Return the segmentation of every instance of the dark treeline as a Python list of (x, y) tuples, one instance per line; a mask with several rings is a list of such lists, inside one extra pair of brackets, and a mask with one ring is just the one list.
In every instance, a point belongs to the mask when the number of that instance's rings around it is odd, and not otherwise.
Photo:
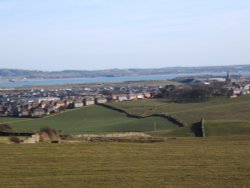
[(209, 85), (197, 84), (193, 84), (195, 85), (184, 85), (178, 86), (172, 85), (168, 85), (161, 89), (161, 93), (160, 93), (159, 97), (164, 98), (165, 98), (169, 101), (176, 102), (194, 102), (205, 101), (212, 97), (219, 96), (230, 96), (230, 91), (224, 88), (219, 84)]

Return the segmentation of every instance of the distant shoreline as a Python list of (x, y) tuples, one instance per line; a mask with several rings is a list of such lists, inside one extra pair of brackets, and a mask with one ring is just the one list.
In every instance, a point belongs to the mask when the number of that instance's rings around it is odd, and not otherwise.
[[(164, 74), (156, 74), (148, 75), (126, 76), (120, 76), (112, 77), (108, 76), (98, 77), (81, 77), (75, 78), (77, 77), (67, 78), (47, 78), (49, 79), (41, 78), (30, 79), (28, 78), (1, 78), (0, 81), (0, 87), (13, 87), (34, 86), (44, 86), (59, 85), (80, 84), (102, 83), (115, 82), (136, 81), (141, 81), (146, 80), (144, 81), (157, 80), (171, 80), (178, 77), (187, 76), (206, 76), (204, 75), (213, 76), (217, 76), (219, 77), (226, 76), (226, 72), (225, 71), (223, 72), (208, 72), (186, 73)], [(231, 72), (231, 74), (235, 75), (250, 76), (250, 71), (248, 72)]]
[(205, 74), (222, 74), (228, 71), (232, 73), (250, 72), (250, 65), (231, 65), (227, 66), (216, 66), (194, 67), (171, 67), (140, 69), (135, 69), (131, 68), (127, 69), (117, 69), (95, 70), (74, 70), (52, 71), (29, 70), (15, 69), (0, 69), (0, 82), (5, 82), (12, 81), (16, 82), (23, 81), (32, 81), (50, 79), (50, 80), (59, 79), (86, 79), (107, 78), (111, 78), (109, 79), (120, 77), (141, 77), (149, 75), (153, 76), (164, 75), (183, 75), (196, 74), (194, 75), (200, 74), (204, 75)]

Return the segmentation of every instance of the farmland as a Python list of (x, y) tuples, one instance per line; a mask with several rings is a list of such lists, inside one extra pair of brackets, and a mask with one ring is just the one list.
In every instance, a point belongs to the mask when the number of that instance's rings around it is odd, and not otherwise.
[[(220, 187), (250, 187), (249, 177), (250, 165), (249, 159), (250, 149), (250, 97), (246, 96), (235, 99), (219, 98), (200, 103), (169, 103), (164, 100), (157, 99), (120, 102), (108, 104), (136, 115), (146, 116), (158, 113), (168, 113), (188, 123), (189, 127), (179, 127), (160, 117), (149, 117), (140, 119), (128, 117), (123, 113), (97, 105), (67, 111), (51, 116), (35, 119), (9, 118), (0, 118), (0, 123), (8, 123), (18, 132), (35, 132), (46, 126), (56, 129), (62, 134), (102, 134), (118, 132), (144, 132), (153, 136), (172, 137), (161, 143), (142, 143), (90, 142), (65, 142), (61, 144), (38, 143), (33, 145), (21, 144), (11, 144), (7, 137), (0, 137), (1, 156), (0, 161), (1, 169), (0, 178), (1, 186), (6, 187), (88, 187), (98, 188), (127, 187), (146, 188), (157, 187), (181, 188)], [(205, 132), (208, 138), (194, 138), (190, 130), (192, 123), (196, 122), (205, 117)]]
[(1, 186), (6, 188), (11, 187), (73, 187), (105, 188), (122, 187), (150, 188), (155, 187), (197, 188), (204, 187), (249, 187), (250, 183), (249, 179), (250, 165), (249, 159), (250, 153), (249, 147), (250, 147), (249, 137), (232, 137), (230, 138), (222, 137), (216, 138), (185, 138), (173, 140), (168, 140), (163, 143), (156, 143), (152, 144), (148, 143), (91, 143), (87, 142), (75, 143), (65, 143), (57, 145), (43, 143), (32, 145), (4, 144), (0, 144), (1, 152), (1, 157), (0, 161), (1, 169), (0, 178)]
[(218, 98), (212, 99), (206, 102), (194, 103), (169, 103), (163, 100), (156, 100), (158, 99), (144, 101), (140, 100), (135, 101), (125, 102), (112, 103), (111, 105), (124, 110), (130, 113), (146, 116), (151, 114), (158, 113), (166, 112), (175, 116), (181, 120), (191, 125), (196, 122), (200, 120), (201, 118), (205, 118), (205, 127), (207, 131), (207, 136), (214, 136), (224, 135), (224, 129), (228, 135), (237, 134), (237, 135), (242, 134), (248, 135), (250, 131), (250, 96), (245, 96), (234, 99), (224, 98)]
[(5, 117), (0, 117), (0, 123), (2, 124), (7, 123), (11, 123), (24, 121), (29, 120), (28, 118), (24, 118), (20, 119), (21, 118), (15, 118), (9, 117), (11, 118)]
[[(181, 135), (190, 136), (189, 130), (180, 128), (165, 119), (158, 117), (152, 117), (143, 119), (129, 118), (124, 114), (108, 109), (104, 107), (95, 105), (95, 106), (86, 107), (79, 109), (62, 113), (55, 116), (48, 117), (37, 119), (9, 119), (9, 124), (18, 132), (35, 132), (46, 126), (53, 128), (57, 130), (61, 130), (63, 134), (81, 134), (85, 133), (92, 134), (101, 134), (117, 132), (150, 132), (156, 130), (157, 131), (164, 130), (167, 135), (171, 135), (171, 132), (180, 132)], [(4, 120), (0, 119), (3, 122), (7, 122), (8, 124), (8, 119)]]
[[(159, 117), (150, 117), (142, 119), (131, 118), (122, 113), (97, 105), (92, 106), (64, 112), (60, 114), (39, 119), (7, 118), (0, 118), (0, 123), (6, 123), (11, 125), (18, 132), (36, 132), (42, 127), (48, 126), (60, 131), (63, 134), (103, 134), (117, 132), (145, 132), (155, 136), (194, 136), (190, 131), (190, 127), (184, 128), (180, 128), (163, 118)], [(236, 99), (220, 98), (215, 98), (205, 102), (193, 103), (169, 103), (162, 99), (141, 100), (110, 103), (109, 105), (126, 111), (130, 113), (145, 116), (157, 113), (168, 113), (173, 115), (190, 126), (202, 118), (205, 118), (205, 131), (207, 136), (244, 135), (249, 135), (250, 131), (250, 96), (245, 96)]]

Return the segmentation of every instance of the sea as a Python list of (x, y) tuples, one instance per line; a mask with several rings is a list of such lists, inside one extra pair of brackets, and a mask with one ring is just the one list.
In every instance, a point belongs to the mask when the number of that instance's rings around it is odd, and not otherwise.
[[(226, 76), (227, 72), (221, 73), (214, 73), (208, 72), (206, 73), (185, 73), (177, 74), (157, 75), (148, 75), (132, 76), (112, 77), (104, 77), (84, 78), (80, 78), (60, 79), (50, 79), (34, 80), (30, 80), (11, 82), (0, 82), (0, 87), (14, 87), (33, 86), (42, 86), (57, 85), (76, 84), (97, 83), (119, 82), (130, 81), (139, 81), (160, 80), (169, 80), (173, 79), (177, 77), (188, 76), (208, 75), (215, 76)], [(250, 76), (250, 72), (239, 72), (230, 74), (235, 75)]]

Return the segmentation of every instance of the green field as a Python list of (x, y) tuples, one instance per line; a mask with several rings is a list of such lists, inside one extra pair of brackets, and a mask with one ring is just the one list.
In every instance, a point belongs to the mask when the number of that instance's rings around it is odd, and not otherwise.
[(0, 117), (0, 124), (4, 124), (7, 123), (5, 124), (11, 123), (25, 121), (30, 119), (26, 118), (14, 118), (4, 117)]
[(219, 121), (221, 120), (216, 120), (214, 121), (205, 121), (205, 134), (208, 136), (221, 136), (240, 135), (250, 135), (250, 123), (249, 121), (243, 122), (245, 121), (229, 121), (225, 120)]
[(179, 119), (191, 125), (196, 122), (200, 121), (201, 118), (205, 118), (205, 127), (207, 130), (207, 136), (225, 135), (224, 134), (223, 130), (227, 131), (226, 135), (241, 134), (245, 135), (249, 135), (250, 131), (250, 96), (245, 96), (234, 99), (224, 98), (218, 98), (212, 99), (206, 102), (194, 103), (169, 103), (163, 100), (139, 100), (135, 101), (123, 102), (112, 103), (111, 105), (124, 110), (130, 113), (141, 115), (145, 115), (144, 116), (156, 113), (161, 113), (165, 112), (171, 114), (175, 116)]
[(54, 128), (64, 134), (103, 134), (117, 132), (145, 132), (155, 136), (194, 136), (190, 131), (190, 127), (193, 123), (200, 121), (201, 118), (205, 118), (205, 128), (206, 136), (244, 135), (249, 135), (250, 131), (250, 96), (245, 96), (234, 99), (224, 98), (218, 98), (212, 99), (206, 102), (194, 103), (170, 103), (159, 99), (130, 101), (110, 103), (109, 105), (122, 109), (130, 113), (145, 116), (157, 113), (168, 113), (173, 115), (182, 121), (187, 123), (189, 127), (181, 128), (162, 118), (158, 117), (151, 117), (142, 119), (130, 118), (124, 114), (101, 106), (96, 105), (79, 109), (64, 112), (55, 116), (36, 119), (4, 118), (0, 118), (0, 123), (7, 123), (14, 127), (17, 132), (35, 132), (46, 126)]
[(235, 137), (225, 138), (222, 137), (218, 138), (187, 138), (172, 140), (168, 140), (163, 143), (101, 143), (92, 143), (88, 142), (76, 143), (65, 143), (57, 145), (43, 143), (31, 145), (9, 144), (0, 144), (1, 154), (0, 163), (1, 167), (0, 180), (0, 187), (6, 188), (23, 187), (27, 188), (42, 187), (46, 188), (69, 187), (108, 188), (124, 187), (145, 188), (212, 188), (237, 188), (250, 187), (250, 163), (249, 159), (250, 153), (250, 142), (249, 137), (241, 138)]
[[(9, 124), (18, 132), (35, 132), (40, 130), (40, 128), (48, 126), (57, 130), (62, 130), (64, 134), (82, 134), (86, 133), (91, 134), (101, 134), (117, 132), (154, 132), (156, 127), (156, 131), (164, 130), (167, 135), (174, 131), (176, 135), (176, 129), (180, 128), (165, 119), (158, 117), (152, 117), (143, 119), (129, 118), (125, 115), (121, 113), (106, 108), (101, 106), (95, 106), (86, 107), (79, 109), (62, 113), (58, 115), (44, 118), (36, 119), (10, 119)], [(185, 137), (187, 135), (191, 136), (191, 133), (185, 133)], [(182, 134), (182, 128), (179, 133)]]
[[(115, 107), (123, 109), (131, 113), (145, 116), (156, 113), (169, 113), (190, 124), (199, 121), (201, 117), (205, 118), (205, 132), (208, 138), (191, 138), (190, 127), (181, 128), (160, 117), (153, 117), (141, 119), (131, 118), (122, 113), (97, 105), (64, 112), (53, 116), (37, 119), (4, 118), (0, 118), (0, 123), (8, 123), (19, 132), (37, 131), (46, 126), (61, 130), (63, 134), (103, 134), (117, 132), (145, 132), (154, 136), (163, 136), (176, 137), (161, 143), (121, 143), (99, 142), (82, 142), (55, 144), (44, 143), (32, 144), (10, 144), (8, 137), (0, 137), (1, 156), (0, 161), (1, 168), (0, 179), (0, 187), (8, 188), (21, 187), (29, 188), (38, 187), (54, 188), (63, 187), (114, 188), (118, 187), (151, 188), (211, 188), (229, 188), (250, 187), (250, 163), (249, 159), (250, 153), (250, 96), (233, 99), (220, 98), (201, 103), (168, 103), (163, 100), (147, 100), (112, 103)], [(186, 138), (179, 138), (179, 136), (186, 136)]]

